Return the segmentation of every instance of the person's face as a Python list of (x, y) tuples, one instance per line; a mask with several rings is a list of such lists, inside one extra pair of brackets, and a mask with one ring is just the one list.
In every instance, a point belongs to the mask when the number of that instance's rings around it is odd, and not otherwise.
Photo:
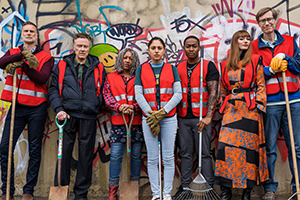
[(251, 40), (250, 42), (250, 37), (245, 36), (243, 37), (239, 37), (238, 40), (238, 45), (240, 50), (247, 50), (249, 47)]
[(188, 39), (187, 39), (184, 45), (184, 51), (186, 55), (189, 58), (187, 59), (193, 60), (199, 57), (199, 53), (200, 49), (199, 42), (194, 38), (190, 38)]
[(151, 57), (151, 61), (154, 63), (158, 63), (162, 62), (162, 58), (165, 52), (165, 49), (162, 43), (158, 40), (154, 40), (150, 46), (149, 45), (148, 52)]
[(35, 43), (35, 42), (37, 38), (37, 31), (36, 27), (30, 24), (26, 24), (28, 25), (25, 25), (22, 29), (21, 35), (23, 39), (24, 43), (29, 43), (27, 44)]
[(76, 60), (85, 60), (87, 58), (90, 48), (90, 41), (86, 38), (77, 38), (74, 42), (73, 50), (74, 50)]
[(269, 11), (263, 15), (260, 18), (259, 16), (259, 20), (258, 24), (264, 34), (268, 34), (273, 32), (275, 28), (275, 18), (274, 20), (273, 15), (271, 11)]
[(124, 54), (123, 59), (123, 70), (125, 71), (129, 71), (131, 67), (132, 63), (132, 53), (129, 51), (128, 51)]

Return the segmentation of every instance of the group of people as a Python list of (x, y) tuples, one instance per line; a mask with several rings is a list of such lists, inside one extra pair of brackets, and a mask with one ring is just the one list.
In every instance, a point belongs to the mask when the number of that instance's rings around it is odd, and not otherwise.
[[(274, 200), (278, 184), (274, 179), (274, 172), (276, 157), (276, 144), (278, 132), (282, 128), (288, 152), (292, 178), (293, 191), (296, 192), (295, 178), (292, 160), (291, 145), (295, 145), (298, 170), (300, 165), (300, 119), (297, 115), (300, 111), (300, 88), (299, 84), (300, 64), (300, 51), (293, 37), (280, 34), (275, 28), (277, 14), (274, 9), (267, 7), (257, 11), (256, 20), (263, 33), (255, 40), (251, 42), (250, 34), (244, 30), (237, 31), (232, 37), (230, 51), (227, 59), (221, 63), (221, 82), (219, 78), (219, 72), (214, 63), (199, 57), (200, 45), (198, 37), (191, 35), (184, 38), (183, 47), (187, 59), (174, 66), (164, 62), (165, 44), (161, 38), (153, 37), (148, 44), (148, 53), (151, 60), (141, 65), (137, 52), (129, 48), (121, 50), (116, 59), (113, 72), (106, 74), (104, 67), (97, 57), (88, 54), (93, 40), (88, 34), (78, 33), (73, 36), (73, 52), (61, 60), (53, 72), (49, 90), (47, 83), (54, 61), (50, 55), (36, 46), (37, 28), (33, 22), (25, 22), (22, 27), (23, 45), (10, 50), (0, 58), (0, 69), (6, 69), (7, 75), (1, 98), (6, 101), (12, 101), (13, 78), (15, 71), (17, 79), (16, 90), (16, 108), (14, 114), (10, 109), (6, 118), (0, 148), (2, 191), (2, 200), (7, 198), (14, 199), (14, 168), (11, 169), (10, 194), (6, 194), (9, 137), (11, 116), (14, 115), (13, 149), (24, 128), (28, 123), (29, 160), (22, 200), (32, 200), (40, 166), (42, 137), (47, 114), (47, 95), (58, 120), (67, 120), (63, 136), (61, 185), (69, 185), (72, 153), (75, 140), (78, 132), (78, 159), (77, 172), (74, 190), (76, 200), (85, 200), (91, 183), (93, 154), (96, 131), (96, 121), (100, 108), (106, 107), (110, 112), (111, 130), (110, 136), (111, 150), (109, 172), (109, 200), (116, 200), (124, 150), (127, 139), (127, 131), (124, 123), (130, 123), (133, 114), (131, 133), (131, 168), (130, 181), (140, 181), (142, 143), (146, 143), (148, 172), (152, 194), (152, 200), (160, 199), (161, 189), (164, 200), (177, 199), (185, 193), (190, 193), (189, 186), (192, 181), (192, 176), (194, 148), (199, 153), (199, 133), (202, 132), (201, 153), (202, 173), (210, 188), (215, 184), (221, 185), (221, 200), (228, 200), (232, 199), (232, 188), (243, 188), (242, 200), (250, 199), (251, 190), (257, 185), (262, 184), (265, 190), (263, 200)], [(210, 152), (211, 146), (211, 124), (217, 104), (223, 117), (218, 142), (216, 161), (214, 171)], [(175, 170), (174, 149), (176, 138), (179, 144), (181, 163), (181, 185), (173, 198), (171, 194)], [(286, 73), (295, 144), (290, 143), (286, 106), (284, 94), (282, 72)], [(163, 187), (160, 183), (158, 163), (160, 151), (162, 155), (163, 169)], [(56, 170), (55, 185), (59, 184)]]

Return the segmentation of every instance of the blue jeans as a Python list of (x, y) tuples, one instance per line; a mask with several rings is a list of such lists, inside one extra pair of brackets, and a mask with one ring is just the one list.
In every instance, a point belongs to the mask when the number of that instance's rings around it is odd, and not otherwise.
[[(177, 117), (175, 114), (173, 117), (169, 117), (162, 119), (159, 123), (160, 127), (161, 141), (162, 159), (164, 166), (163, 170), (164, 180), (163, 195), (170, 195), (171, 193), (175, 170), (174, 150), (175, 140), (177, 128)], [(159, 187), (159, 182), (158, 159), (159, 152), (158, 143), (158, 137), (154, 137), (151, 132), (149, 127), (146, 122), (146, 118), (143, 117), (142, 123), (147, 152), (148, 160), (148, 174), (150, 182), (153, 197), (154, 196), (159, 196), (160, 192)]]
[[(119, 184), (119, 180), (121, 169), (124, 150), (126, 143), (116, 142), (112, 143), (111, 144), (110, 164), (109, 166), (109, 186), (118, 186)], [(138, 181), (140, 176), (141, 166), (141, 161), (142, 147), (143, 143), (141, 142), (133, 142), (135, 143), (131, 143), (131, 167), (130, 176), (132, 181)]]
[[(28, 131), (29, 153), (29, 160), (26, 177), (26, 183), (23, 188), (23, 194), (33, 194), (34, 190), (34, 187), (37, 183), (38, 176), (41, 158), (41, 148), (44, 128), (46, 120), (47, 114), (47, 106), (44, 102), (41, 106), (33, 107), (23, 106), (19, 104), (16, 105), (14, 125), (13, 140), (13, 145), (12, 149), (14, 150), (16, 144), (19, 137), (24, 129), (26, 124), (28, 124)], [(4, 127), (0, 148), (1, 172), (2, 188), (1, 186), (2, 195), (6, 195), (7, 172), (8, 160), (9, 137), (10, 133), (11, 109), (10, 109), (7, 115)], [(14, 161), (12, 156), (11, 180), (10, 187), (10, 194), (13, 195), (15, 191), (14, 182)]]
[[(277, 105), (275, 106), (267, 106), (266, 115), (264, 116), (265, 130), (265, 135), (267, 151), (267, 158), (269, 173), (269, 180), (263, 183), (265, 191), (271, 191), (276, 192), (278, 184), (279, 183), (274, 181), (275, 164), (277, 157), (276, 149), (277, 139), (278, 133), (281, 126), (282, 128), (285, 141), (288, 151), (288, 156), (289, 164), (292, 175), (292, 181), (291, 181), (293, 188), (294, 193), (296, 188), (294, 172), (292, 156), (291, 149), (291, 145), (288, 124), (288, 120), (287, 116), (286, 105)], [(294, 139), (296, 155), (297, 161), (298, 173), (299, 175), (300, 163), (300, 106), (300, 102), (290, 104), (292, 122)]]

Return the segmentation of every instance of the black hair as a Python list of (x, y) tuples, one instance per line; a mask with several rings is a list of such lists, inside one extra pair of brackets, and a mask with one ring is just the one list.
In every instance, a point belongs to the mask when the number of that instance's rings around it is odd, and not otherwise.
[(149, 48), (151, 44), (152, 44), (154, 40), (156, 40), (160, 41), (164, 48), (165, 50), (165, 44), (163, 40), (159, 37), (154, 37), (149, 41), (148, 45), (148, 49)]
[(187, 36), (184, 40), (184, 44), (183, 42), (184, 46), (187, 40), (192, 38), (197, 40), (198, 42), (199, 47), (200, 46), (200, 42), (198, 38), (194, 35), (191, 35)]

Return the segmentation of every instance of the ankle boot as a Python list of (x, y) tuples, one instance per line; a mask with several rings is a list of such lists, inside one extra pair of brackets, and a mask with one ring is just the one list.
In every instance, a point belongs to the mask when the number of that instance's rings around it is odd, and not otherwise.
[(232, 192), (231, 188), (227, 187), (221, 186), (221, 192), (222, 190), (221, 196), (221, 200), (231, 200), (232, 196)]
[(241, 200), (250, 200), (251, 196), (251, 194), (252, 188), (245, 188), (247, 189), (243, 189), (243, 191)]
[(109, 193), (108, 191), (109, 196), (107, 200), (117, 200), (117, 194), (118, 186), (109, 186)]

